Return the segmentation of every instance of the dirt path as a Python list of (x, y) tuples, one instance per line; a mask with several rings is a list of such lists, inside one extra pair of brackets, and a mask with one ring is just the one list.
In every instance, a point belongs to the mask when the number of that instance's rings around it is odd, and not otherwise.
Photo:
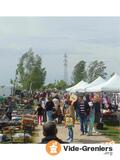
[[(80, 135), (81, 133), (80, 134), (80, 129), (79, 124), (75, 124), (74, 131), (74, 139), (72, 143), (79, 143), (86, 144), (84, 143), (88, 144), (101, 143), (105, 143), (106, 141), (110, 141), (110, 139), (106, 137), (99, 133), (93, 133), (93, 135), (91, 136), (84, 135)], [(34, 143), (38, 143), (42, 141), (41, 140), (43, 137), (42, 130), (42, 126), (38, 125), (40, 126), (37, 126), (34, 132), (34, 134), (33, 139)], [(57, 136), (64, 141), (66, 141), (67, 135), (67, 130), (62, 123), (61, 125), (59, 125), (57, 126), (58, 130), (58, 132)]]

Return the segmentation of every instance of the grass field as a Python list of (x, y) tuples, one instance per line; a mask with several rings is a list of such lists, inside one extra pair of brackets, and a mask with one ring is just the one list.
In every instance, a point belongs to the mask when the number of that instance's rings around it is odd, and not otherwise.
[(116, 127), (105, 125), (103, 130), (100, 131), (101, 133), (107, 137), (108, 137), (112, 140), (116, 142), (114, 143), (120, 143), (120, 126), (114, 126)]

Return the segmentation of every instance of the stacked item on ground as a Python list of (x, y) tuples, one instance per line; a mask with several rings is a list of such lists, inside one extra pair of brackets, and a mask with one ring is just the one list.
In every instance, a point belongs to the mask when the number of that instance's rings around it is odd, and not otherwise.
[(35, 127), (35, 116), (34, 115), (26, 114), (28, 115), (23, 115), (22, 120), (22, 122), (23, 130), (30, 132), (28, 131), (33, 131)]
[(24, 143), (22, 142), (26, 143), (30, 143), (31, 141), (31, 135), (28, 133), (17, 133), (12, 136), (13, 142), (14, 143)]

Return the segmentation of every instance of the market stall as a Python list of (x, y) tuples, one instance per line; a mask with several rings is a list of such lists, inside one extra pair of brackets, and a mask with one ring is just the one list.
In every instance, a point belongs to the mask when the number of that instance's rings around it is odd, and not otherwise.
[(83, 84), (76, 86), (78, 87), (73, 87), (75, 88), (71, 89), (71, 92), (75, 93), (76, 92), (84, 92), (85, 87), (89, 84), (86, 82), (81, 83)]
[(83, 80), (81, 81), (75, 85), (71, 87), (66, 89), (67, 92), (74, 92), (74, 90), (78, 88), (84, 84), (87, 83), (83, 81)]
[(116, 74), (113, 76), (107, 81), (93, 87), (88, 87), (86, 90), (86, 92), (103, 92), (101, 91), (108, 92), (114, 92), (112, 93), (116, 92), (114, 93), (120, 92), (120, 76), (117, 74)]
[(2, 142), (11, 143), (29, 143), (31, 142), (32, 132), (34, 131), (36, 124), (36, 120), (34, 115), (30, 114), (17, 114), (21, 112), (14, 111), (13, 113), (12, 120), (10, 121), (7, 119), (1, 119), (0, 122), (0, 131), (1, 137), (4, 137), (2, 138), (1, 139), (1, 144)]

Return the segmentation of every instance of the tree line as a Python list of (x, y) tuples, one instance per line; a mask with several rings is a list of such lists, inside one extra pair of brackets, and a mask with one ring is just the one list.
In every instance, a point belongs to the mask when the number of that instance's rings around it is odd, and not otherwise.
[[(26, 53), (24, 53), (20, 59), (18, 64), (17, 65), (15, 77), (14, 79), (11, 79), (11, 84), (13, 84), (15, 88), (19, 89), (32, 90), (36, 90), (41, 88), (46, 89), (51, 88), (64, 89), (71, 85), (68, 85), (64, 80), (60, 80), (53, 82), (55, 83), (50, 83), (47, 85), (45, 85), (45, 81), (47, 72), (45, 68), (42, 65), (42, 60), (41, 58), (37, 53), (36, 56), (32, 49), (31, 47)], [(87, 67), (87, 62), (83, 60), (80, 61), (74, 66), (72, 74), (72, 84), (75, 84), (81, 81), (82, 80), (84, 80), (88, 82), (92, 82), (93, 81), (100, 76), (104, 78), (106, 78), (107, 75), (106, 70), (106, 66), (103, 61), (97, 61), (99, 60), (92, 61)]]

